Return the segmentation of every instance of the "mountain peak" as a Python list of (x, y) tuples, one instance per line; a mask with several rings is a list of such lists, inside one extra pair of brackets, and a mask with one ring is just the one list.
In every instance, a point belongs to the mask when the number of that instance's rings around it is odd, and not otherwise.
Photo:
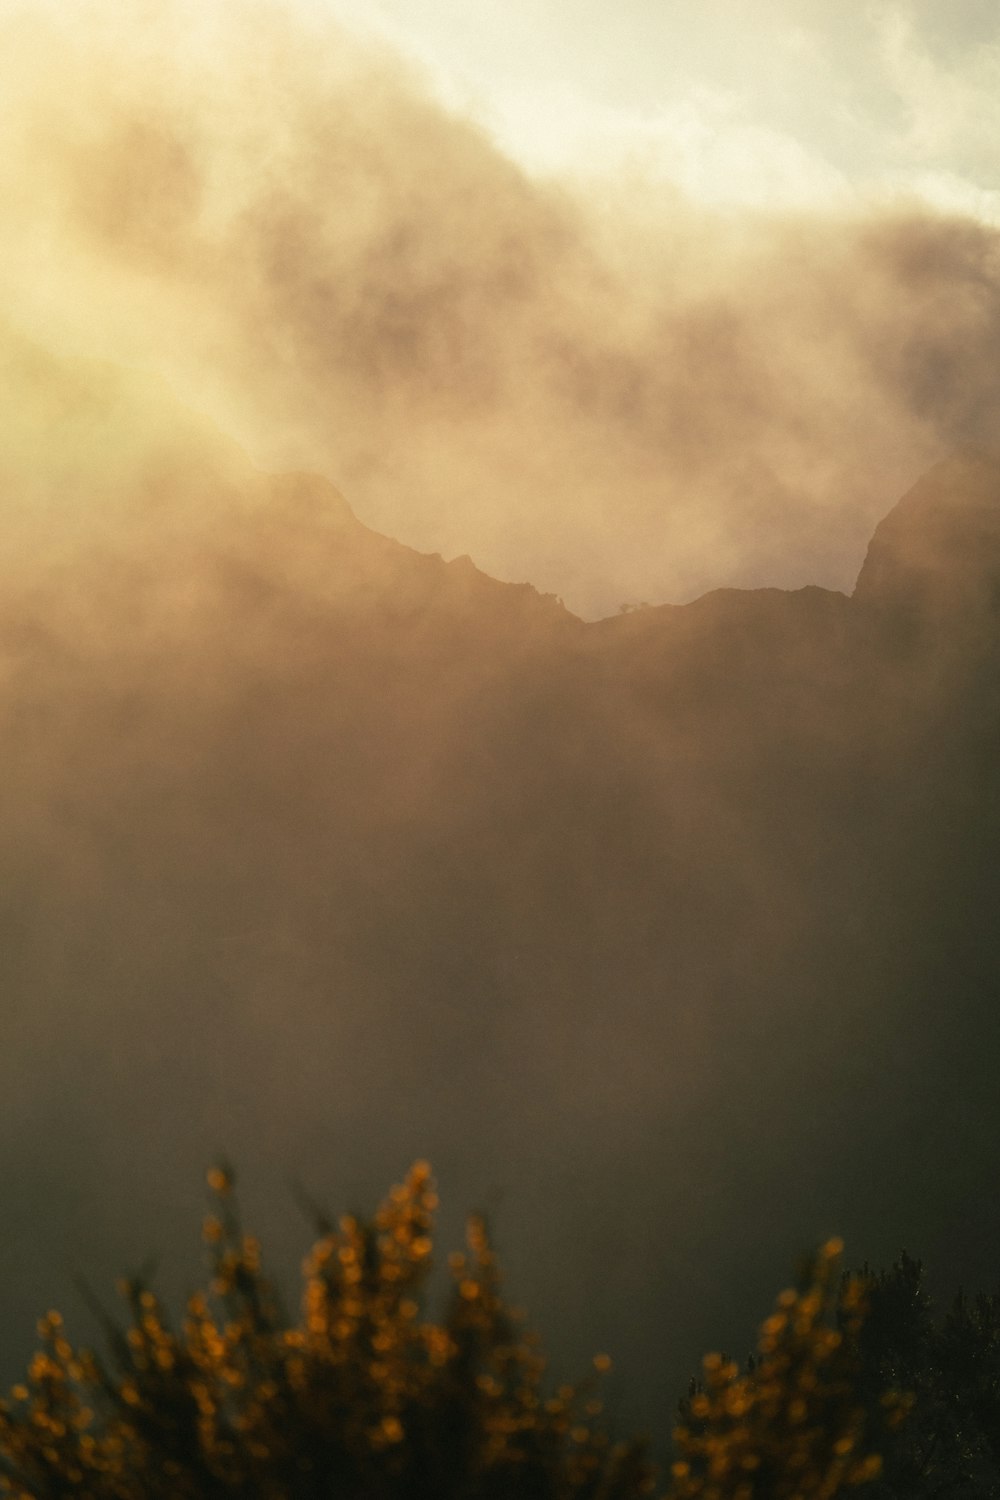
[(1000, 455), (974, 451), (953, 455), (931, 468), (912, 488), (876, 528), (853, 595), (862, 604), (895, 613), (901, 611), (934, 622), (941, 615), (959, 610), (963, 615), (995, 615), (1000, 607)]

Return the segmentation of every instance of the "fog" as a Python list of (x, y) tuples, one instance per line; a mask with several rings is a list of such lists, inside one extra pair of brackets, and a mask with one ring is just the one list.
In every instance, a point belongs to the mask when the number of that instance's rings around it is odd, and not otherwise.
[(210, 414), (266, 467), (311, 467), (333, 479), (365, 522), (422, 550), (469, 554), (485, 571), (560, 594), (577, 614), (607, 615), (624, 603), (680, 601), (718, 585), (818, 583), (848, 588), (886, 499), (959, 443), (987, 441), (996, 394), (997, 231), (899, 199), (848, 194), (813, 212), (709, 210), (641, 169), (585, 185), (530, 178), (478, 126), (442, 108), (411, 64), (338, 28), (320, 9), (220, 5), (207, 17), (176, 3), (118, 10), (93, 1), (78, 8), (4, 8), (4, 298), (21, 326), (60, 350), (103, 354), (167, 376), (182, 398)]
[[(49, 9), (3, 8), (4, 195), (2, 741), (5, 791), (0, 817), (4, 1046), (0, 1063), (0, 1289), (10, 1375), (24, 1362), (37, 1312), (154, 1258), (173, 1293), (195, 1279), (201, 1174), (221, 1151), (242, 1170), (248, 1212), (286, 1273), (309, 1234), (292, 1209), (295, 1181), (334, 1210), (366, 1206), (419, 1155), (439, 1171), (451, 1240), (467, 1207), (490, 1208), (510, 1278), (570, 1374), (606, 1346), (623, 1367), (621, 1411), (659, 1424), (706, 1344), (744, 1342), (800, 1249), (836, 1230), (858, 1258), (887, 1259), (903, 1244), (984, 1281), (995, 1264), (996, 698), (997, 467), (987, 455), (946, 461), (881, 525), (850, 599), (871, 533), (909, 483), (945, 452), (989, 446), (995, 397), (996, 253), (992, 229), (902, 203), (808, 216), (722, 215), (660, 189), (639, 201), (528, 178), (480, 129), (444, 111), (405, 63), (304, 13), (250, 8)], [(689, 598), (697, 602), (616, 614), (617, 604)]]

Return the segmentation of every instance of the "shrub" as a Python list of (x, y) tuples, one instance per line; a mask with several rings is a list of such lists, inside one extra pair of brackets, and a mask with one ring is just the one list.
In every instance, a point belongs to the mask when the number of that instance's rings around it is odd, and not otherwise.
[(872, 1408), (888, 1386), (907, 1390), (913, 1414), (901, 1432), (885, 1444), (885, 1465), (870, 1500), (996, 1500), (1000, 1495), (1000, 1292), (967, 1297), (960, 1293), (939, 1311), (926, 1290), (922, 1264), (904, 1253), (888, 1271), (863, 1271), (867, 1312), (860, 1335), (861, 1389)]
[[(745, 1372), (717, 1354), (705, 1357), (703, 1381), (695, 1385), (680, 1409), (680, 1423), (673, 1433), (678, 1457), (672, 1468), (674, 1500), (830, 1500), (844, 1489), (874, 1480), (881, 1473), (882, 1458), (867, 1446), (876, 1426), (861, 1396), (859, 1342), (866, 1301), (864, 1278), (844, 1278), (840, 1270), (841, 1242), (831, 1241), (806, 1265), (800, 1285), (781, 1294), (773, 1314), (762, 1325), (757, 1354)], [(906, 1413), (906, 1397), (890, 1391), (879, 1396), (880, 1426), (892, 1431)]]
[(467, 1252), (450, 1257), (453, 1290), (443, 1322), (425, 1321), (422, 1307), (432, 1248), (433, 1187), (427, 1167), (419, 1163), (367, 1224), (349, 1217), (320, 1237), (305, 1262), (301, 1317), (289, 1323), (261, 1266), (258, 1243), (240, 1229), (228, 1173), (210, 1173), (218, 1208), (204, 1226), (213, 1259), (210, 1287), (190, 1300), (182, 1326), (175, 1330), (154, 1291), (136, 1281), (123, 1285), (132, 1320), (125, 1332), (109, 1324), (110, 1358), (106, 1363), (72, 1348), (55, 1313), (39, 1325), (43, 1344), (22, 1384), (0, 1408), (0, 1467), (4, 1492), (24, 1500), (77, 1496), (82, 1500), (174, 1500), (236, 1495), (271, 1500), (323, 1497), (448, 1500), (630, 1500), (652, 1489), (652, 1472), (639, 1443), (613, 1445), (599, 1424), (600, 1407), (590, 1388), (564, 1386), (546, 1397), (543, 1358), (501, 1299), (495, 1258), (481, 1220), (470, 1220)]
[[(322, 1231), (305, 1262), (301, 1315), (290, 1321), (262, 1267), (258, 1243), (241, 1229), (229, 1173), (209, 1173), (216, 1209), (204, 1224), (213, 1268), (208, 1288), (192, 1297), (177, 1329), (153, 1290), (136, 1280), (122, 1284), (131, 1319), (124, 1330), (107, 1318), (108, 1358), (73, 1349), (56, 1312), (40, 1323), (42, 1343), (25, 1380), (0, 1407), (0, 1492), (26, 1500), (209, 1500), (236, 1495), (261, 1500), (637, 1500), (657, 1487), (641, 1442), (613, 1443), (601, 1423), (593, 1380), (546, 1393), (544, 1359), (501, 1296), (496, 1261), (481, 1219), (469, 1221), (466, 1252), (450, 1257), (451, 1289), (445, 1316), (437, 1323), (424, 1316), (436, 1198), (428, 1167), (418, 1163), (368, 1223), (349, 1217)], [(800, 1289), (783, 1294), (762, 1330), (758, 1359), (745, 1373), (716, 1355), (706, 1359), (704, 1382), (685, 1403), (668, 1493), (675, 1500), (823, 1500), (876, 1475), (880, 1462), (865, 1447), (865, 1418), (853, 1388), (864, 1283), (838, 1280), (838, 1248), (829, 1245), (812, 1263)]]

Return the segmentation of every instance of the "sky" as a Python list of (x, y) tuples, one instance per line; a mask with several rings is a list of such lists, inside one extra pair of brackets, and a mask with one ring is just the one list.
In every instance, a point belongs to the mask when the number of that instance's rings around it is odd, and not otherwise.
[(226, 0), (206, 12), (182, 0), (149, 0), (126, 11), (97, 0), (75, 5), (0, 3), (4, 221), (0, 301), (12, 326), (57, 353), (97, 356), (166, 379), (180, 398), (209, 416), (266, 470), (315, 470), (335, 483), (365, 523), (424, 552), (467, 556), (493, 577), (533, 583), (588, 619), (641, 603), (684, 602), (716, 586), (853, 587), (873, 525), (931, 464), (961, 448), (991, 445), (1000, 386), (994, 353), (1000, 318), (1000, 193), (995, 156), (1000, 75), (998, 20), (985, 5), (673, 4), (467, 6), (343, 0)]
[(995, 218), (998, 181), (993, 139), (1000, 25), (994, 5), (978, 0), (950, 4), (833, 3), (829, 0), (711, 0), (698, 5), (672, 0), (627, 0), (613, 7), (591, 3), (480, 5), (473, 8), (441, 0), (415, 7), (396, 0), (361, 5), (330, 0), (338, 14), (385, 34), (424, 62), (444, 95), (485, 122), (505, 146), (531, 169), (593, 173), (634, 159), (706, 201), (733, 205), (820, 204), (837, 194), (907, 188), (951, 207), (960, 204)]

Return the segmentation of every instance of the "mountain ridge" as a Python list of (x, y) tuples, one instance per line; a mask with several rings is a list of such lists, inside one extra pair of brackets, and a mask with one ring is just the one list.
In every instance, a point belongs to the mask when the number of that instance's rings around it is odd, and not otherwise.
[[(0, 340), (0, 362), (8, 389), (8, 420), (4, 443), (6, 461), (0, 471), (5, 497), (14, 489), (37, 490), (39, 457), (42, 471), (54, 464), (53, 481), (79, 486), (99, 477), (110, 458), (118, 467), (103, 495), (142, 493), (145, 502), (133, 521), (149, 528), (158, 508), (169, 526), (172, 510), (155, 496), (182, 471), (189, 485), (201, 464), (216, 492), (232, 501), (242, 488), (250, 511), (284, 494), (290, 507), (310, 508), (327, 533), (336, 514), (344, 531), (359, 527), (370, 540), (383, 535), (357, 518), (341, 491), (323, 475), (306, 471), (270, 474), (255, 468), (239, 447), (216, 426), (175, 400), (163, 378), (120, 368), (109, 361), (58, 359), (7, 329)], [(924, 575), (935, 571), (934, 546), (959, 553), (962, 539), (947, 526), (959, 516), (977, 539), (966, 546), (966, 561), (984, 541), (1000, 547), (1000, 459), (981, 449), (948, 456), (930, 469), (881, 519), (861, 562), (852, 598), (867, 604), (889, 583), (892, 568)], [(705, 604), (720, 595), (744, 597), (766, 591), (794, 595), (819, 586), (807, 582), (798, 589), (714, 589), (687, 603), (643, 606), (585, 623), (623, 634), (640, 633), (694, 605), (702, 612), (726, 606)], [(531, 585), (494, 579), (465, 555), (446, 563), (453, 572), (516, 591), (527, 589), (571, 614), (555, 597)], [(73, 513), (45, 511), (61, 530), (108, 525), (100, 505), (88, 505), (75, 523)], [(382, 536), (384, 554), (392, 545), (431, 562), (442, 559)], [(188, 509), (182, 519), (198, 528), (198, 510)], [(119, 526), (128, 516), (115, 506), (110, 519)]]
[[(72, 1273), (97, 1286), (153, 1252), (190, 1268), (192, 1251), (175, 1240), (206, 1163), (223, 1149), (248, 1171), (250, 1211), (281, 1255), (298, 1252), (284, 1209), (290, 1175), (323, 1200), (365, 1202), (417, 1155), (434, 1161), (448, 1202), (465, 1205), (496, 1189), (500, 1243), (517, 1298), (549, 1311), (548, 1341), (567, 1370), (603, 1346), (636, 1374), (629, 1402), (670, 1403), (705, 1347), (740, 1347), (794, 1246), (840, 1231), (858, 1257), (888, 1263), (904, 1241), (972, 1284), (989, 1280), (1000, 1226), (996, 1204), (1000, 857), (998, 647), (988, 520), (971, 547), (939, 547), (961, 491), (940, 474), (884, 525), (854, 598), (818, 588), (714, 591), (691, 603), (583, 622), (551, 596), (406, 547), (365, 527), (326, 479), (265, 475), (151, 407), (112, 392), (57, 453), (45, 444), (45, 376), (25, 441), (6, 448), (0, 513), (10, 518), (0, 621), (0, 971), (7, 1029), (0, 1070), (0, 1186), (9, 1231), (0, 1244), (0, 1296), (12, 1380), (24, 1365), (37, 1306), (72, 1302)], [(1000, 492), (980, 465), (969, 506)], [(127, 442), (100, 467), (123, 419)]]

